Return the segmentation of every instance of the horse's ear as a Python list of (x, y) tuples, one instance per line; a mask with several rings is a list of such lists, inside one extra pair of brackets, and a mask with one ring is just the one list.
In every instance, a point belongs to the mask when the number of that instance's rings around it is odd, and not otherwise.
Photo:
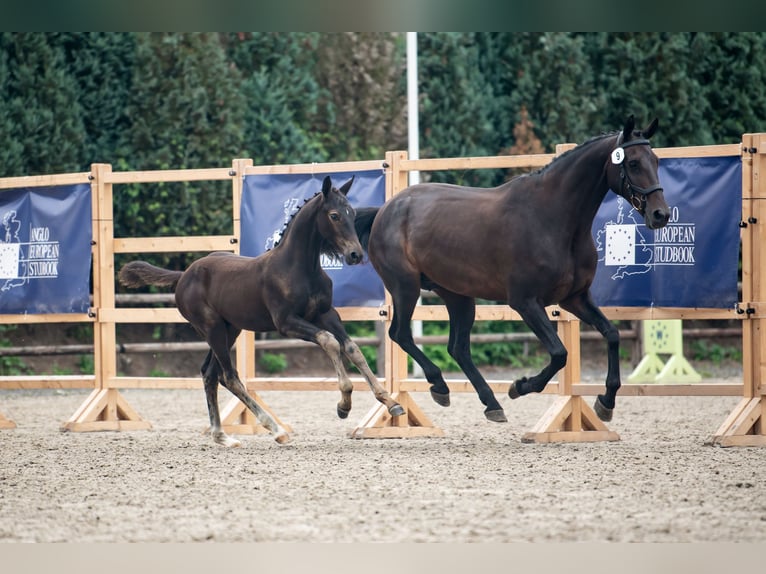
[(346, 196), (356, 176), (352, 176), (352, 178), (342, 186), (339, 190), (344, 196)]
[(623, 136), (622, 138), (623, 142), (628, 141), (632, 136), (633, 131), (635, 126), (635, 121), (634, 116), (632, 113), (627, 119), (623, 131)]
[(325, 197), (326, 197), (331, 190), (332, 188), (332, 184), (330, 176), (326, 176), (323, 181), (322, 192)]
[(650, 125), (642, 131), (642, 136), (647, 139), (651, 138), (654, 133), (655, 133), (658, 126), (658, 118), (654, 118)]

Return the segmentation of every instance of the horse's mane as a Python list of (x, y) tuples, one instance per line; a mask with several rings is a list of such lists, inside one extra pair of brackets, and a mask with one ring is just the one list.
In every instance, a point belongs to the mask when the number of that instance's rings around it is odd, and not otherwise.
[[(292, 214), (283, 226), (280, 234), (280, 238), (269, 251), (278, 248), (282, 243), (282, 241), (290, 231), (291, 225), (301, 211), (305, 209), (306, 206), (317, 198), (317, 197), (322, 195), (322, 191), (319, 191), (311, 197), (304, 200)], [(342, 254), (328, 241), (324, 237), (320, 236), (320, 254), (332, 257), (342, 257)]]
[(554, 166), (559, 164), (563, 161), (568, 161), (573, 156), (577, 155), (590, 145), (596, 142), (600, 142), (609, 137), (616, 135), (619, 131), (610, 131), (590, 138), (582, 143), (558, 156), (551, 161), (550, 163), (531, 173), (528, 175), (537, 174), (542, 174)]

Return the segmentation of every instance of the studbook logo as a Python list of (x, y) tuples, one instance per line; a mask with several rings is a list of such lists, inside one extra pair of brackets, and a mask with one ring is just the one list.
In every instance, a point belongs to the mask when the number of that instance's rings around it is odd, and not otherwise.
[(3, 280), (0, 290), (5, 291), (21, 286), (31, 280), (51, 278), (58, 278), (58, 273), (60, 247), (58, 241), (51, 238), (51, 233), (49, 227), (30, 227), (28, 241), (22, 241), (20, 234), (23, 224), (18, 217), (16, 210), (9, 210), (2, 214), (3, 238), (0, 242), (0, 280)]
[(636, 213), (632, 209), (626, 216), (624, 212), (626, 202), (621, 197), (618, 201), (617, 216), (615, 220), (609, 220), (596, 234), (597, 249), (599, 253), (599, 259), (606, 267), (615, 268), (610, 274), (611, 280), (618, 280), (633, 274), (647, 273), (657, 266), (666, 265), (689, 266), (695, 264), (695, 249), (696, 227), (694, 223), (679, 222), (680, 212), (679, 207), (673, 207), (670, 221), (666, 227), (652, 231), (636, 220)]

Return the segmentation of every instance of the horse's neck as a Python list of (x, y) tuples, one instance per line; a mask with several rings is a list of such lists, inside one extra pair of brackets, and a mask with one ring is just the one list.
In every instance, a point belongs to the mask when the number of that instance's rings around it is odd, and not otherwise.
[(316, 226), (316, 221), (319, 205), (315, 202), (308, 202), (295, 215), (285, 231), (279, 245), (279, 255), (294, 264), (309, 269), (319, 268), (320, 264), (320, 252), (322, 240)]
[(546, 188), (551, 190), (550, 195), (545, 198), (546, 210), (558, 212), (559, 219), (573, 222), (571, 233), (590, 233), (593, 220), (609, 189), (606, 173), (606, 166), (615, 143), (615, 137), (605, 137), (604, 139), (590, 143), (591, 148), (573, 152), (568, 158), (562, 158), (545, 173), (543, 177), (550, 178)]

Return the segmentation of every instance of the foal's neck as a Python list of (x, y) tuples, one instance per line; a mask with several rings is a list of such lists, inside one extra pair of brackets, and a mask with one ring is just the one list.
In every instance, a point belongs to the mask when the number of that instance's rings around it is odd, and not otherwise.
[(296, 213), (285, 230), (279, 244), (279, 254), (294, 263), (311, 269), (320, 267), (320, 256), (323, 240), (316, 226), (316, 219), (321, 206), (321, 199), (317, 197), (308, 201)]

